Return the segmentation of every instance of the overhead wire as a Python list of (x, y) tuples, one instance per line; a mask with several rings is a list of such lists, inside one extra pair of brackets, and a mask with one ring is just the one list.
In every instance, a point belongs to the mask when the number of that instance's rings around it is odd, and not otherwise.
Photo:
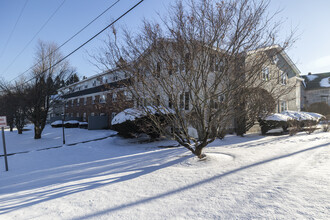
[(18, 58), (26, 49), (38, 35), (48, 23), (54, 16), (59, 10), (62, 7), (66, 0), (63, 0), (62, 2), (50, 16), (37, 32), (33, 37), (25, 46), (20, 52), (14, 59), (7, 67), (3, 72), (7, 72), (8, 69), (15, 63)]
[(9, 43), (15, 30), (20, 19), (26, 6), (28, 2), (28, 0), (26, 0), (25, 3), (22, 8), (17, 19), (11, 32), (7, 40), (3, 49), (0, 54), (0, 58), (2, 57), (5, 51), (6, 50)]
[[(28, 80), (23, 82), (22, 84), (24, 84), (29, 82), (46, 72), (52, 68), (53, 68), (66, 59), (80, 49), (91, 41), (107, 29), (117, 22), (126, 15), (143, 2), (145, 0), (141, 0), (133, 6), (128, 10), (104, 28), (93, 36), (78, 47), (67, 55), (54, 64), (53, 65), (37, 75), (34, 76)], [(69, 78), (73, 73), (72, 73), (67, 77)]]
[[(47, 58), (57, 51), (69, 42), (75, 37), (79, 34), (84, 30), (98, 19), (103, 15), (117, 4), (117, 3), (122, 0), (118, 0), (112, 4), (100, 14), (91, 21), (77, 32), (67, 40), (58, 47), (53, 51), (44, 58)], [(41, 61), (41, 60), (39, 61), (28, 69), (23, 72), (14, 78), (9, 81), (10, 82), (11, 82), (19, 77), (23, 75), (42, 62)]]

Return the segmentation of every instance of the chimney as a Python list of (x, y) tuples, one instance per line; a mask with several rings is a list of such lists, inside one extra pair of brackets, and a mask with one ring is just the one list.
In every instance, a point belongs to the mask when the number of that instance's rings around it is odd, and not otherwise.
[(308, 75), (312, 75), (311, 71), (310, 73), (309, 71)]

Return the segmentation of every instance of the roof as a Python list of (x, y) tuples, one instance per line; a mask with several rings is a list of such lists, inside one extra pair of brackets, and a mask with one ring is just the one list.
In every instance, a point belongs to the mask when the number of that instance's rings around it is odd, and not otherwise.
[(261, 51), (265, 51), (275, 49), (280, 52), (281, 55), (284, 59), (290, 66), (297, 77), (300, 77), (298, 76), (302, 73), (300, 71), (295, 64), (290, 58), (288, 55), (283, 49), (280, 45), (272, 45), (272, 46), (261, 48), (260, 48), (256, 50), (249, 51), (248, 54), (253, 54)]
[(327, 73), (320, 73), (307, 75), (303, 75), (300, 77), (304, 78), (305, 85), (305, 89), (307, 90), (320, 89), (329, 88), (330, 90), (330, 72), (325, 72)]

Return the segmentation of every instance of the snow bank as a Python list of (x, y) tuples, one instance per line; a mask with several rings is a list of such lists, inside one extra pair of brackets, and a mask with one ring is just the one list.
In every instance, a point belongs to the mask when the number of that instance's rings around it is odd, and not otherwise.
[(316, 79), (317, 78), (319, 77), (315, 75), (308, 75), (306, 76), (310, 82), (311, 81), (312, 81)]

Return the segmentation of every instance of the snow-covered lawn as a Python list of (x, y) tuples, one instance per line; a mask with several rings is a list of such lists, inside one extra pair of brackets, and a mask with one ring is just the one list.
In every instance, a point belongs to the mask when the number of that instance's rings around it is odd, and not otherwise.
[[(9, 129), (5, 129), (5, 136), (8, 154), (12, 153), (29, 151), (48, 148), (51, 147), (61, 146), (63, 143), (63, 133), (62, 128), (53, 128), (49, 125), (46, 125), (44, 130), (42, 134), (42, 138), (38, 140), (34, 140), (34, 131), (33, 125), (29, 125), (24, 128), (29, 130), (23, 132), (23, 134), (18, 135), (16, 130), (10, 133)], [(116, 133), (116, 132), (109, 130), (91, 130), (75, 128), (65, 128), (65, 132), (66, 144), (70, 144), (85, 141), (92, 139), (96, 139), (109, 136), (110, 135)], [(2, 140), (0, 136), (1, 141), (0, 154), (1, 156), (3, 153)]]
[[(208, 159), (199, 161), (183, 148), (158, 148), (175, 142), (167, 141), (139, 145), (132, 140), (124, 140), (118, 137), (112, 137), (103, 140), (59, 148), (9, 156), (9, 172), (4, 172), (4, 158), (0, 157), (0, 219), (330, 219), (330, 133), (316, 133), (309, 135), (300, 132), (297, 136), (266, 137), (255, 135), (243, 137), (228, 136), (223, 140), (218, 140), (205, 149)], [(96, 133), (82, 133), (87, 138), (92, 139)], [(18, 136), (7, 135), (7, 140)], [(34, 144), (31, 140), (27, 139), (27, 143)], [(75, 136), (80, 136), (78, 131)]]

